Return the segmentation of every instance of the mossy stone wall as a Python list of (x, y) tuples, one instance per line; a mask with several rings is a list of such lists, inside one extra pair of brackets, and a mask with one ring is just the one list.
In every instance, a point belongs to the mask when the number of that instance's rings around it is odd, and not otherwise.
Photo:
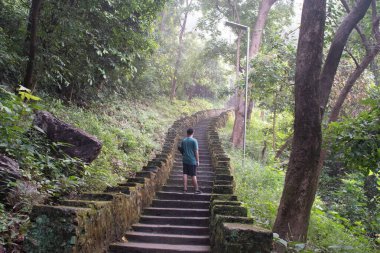
[(212, 158), (212, 162), (215, 169), (215, 179), (211, 199), (210, 211), (211, 215), (210, 220), (210, 239), (212, 252), (219, 253), (270, 253), (273, 246), (273, 233), (265, 229), (253, 226), (253, 219), (247, 217), (247, 209), (242, 206), (234, 192), (235, 183), (231, 172), (230, 159), (225, 153), (218, 135), (217, 129), (224, 126), (231, 112), (225, 112), (213, 120), (207, 129), (209, 148)]

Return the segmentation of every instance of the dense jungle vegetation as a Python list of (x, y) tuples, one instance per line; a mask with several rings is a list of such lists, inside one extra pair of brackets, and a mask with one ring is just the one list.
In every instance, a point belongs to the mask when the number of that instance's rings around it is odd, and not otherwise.
[[(17, 181), (6, 179), (0, 163), (0, 252), (22, 252), (22, 242), (30, 224), (29, 215), (34, 204), (54, 203), (61, 198), (91, 190), (100, 191), (110, 185), (114, 185), (140, 169), (160, 149), (165, 133), (174, 120), (201, 110), (216, 108), (233, 108), (234, 116), (220, 132), (225, 149), (231, 158), (238, 196), (248, 208), (256, 224), (273, 230), (278, 244), (284, 246), (288, 252), (380, 252), (380, 209), (379, 205), (380, 141), (380, 71), (378, 54), (380, 50), (380, 8), (375, 0), (304, 0), (127, 0), (0, 0), (0, 153), (18, 162), (22, 177)], [(62, 152), (65, 143), (51, 142), (42, 130), (32, 124), (36, 110), (48, 110), (58, 118), (95, 136), (104, 144), (99, 157), (89, 165)], [(245, 75), (249, 76), (248, 99), (247, 159), (243, 168), (242, 159)], [(227, 20), (246, 25), (252, 29), (249, 44), (244, 30), (224, 26)], [(245, 61), (248, 57), (250, 70), (246, 72)]]

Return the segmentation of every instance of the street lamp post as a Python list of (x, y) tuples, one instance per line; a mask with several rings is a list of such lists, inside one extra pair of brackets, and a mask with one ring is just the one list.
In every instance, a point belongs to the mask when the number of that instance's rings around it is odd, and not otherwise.
[(250, 35), (250, 28), (247, 26), (240, 24), (228, 21), (224, 23), (228, 26), (234, 27), (239, 29), (246, 30), (247, 32), (247, 41), (246, 62), (246, 66), (245, 87), (245, 98), (244, 119), (244, 123), (243, 144), (243, 159), (242, 163), (243, 169), (245, 165), (246, 149), (246, 143), (247, 123), (247, 115), (248, 107), (247, 109), (248, 101), (248, 83), (249, 73), (248, 75), (249, 69), (249, 55)]

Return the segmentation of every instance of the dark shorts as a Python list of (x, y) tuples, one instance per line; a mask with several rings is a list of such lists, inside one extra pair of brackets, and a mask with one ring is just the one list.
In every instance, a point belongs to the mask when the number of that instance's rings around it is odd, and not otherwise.
[(196, 165), (192, 165), (183, 163), (183, 174), (186, 174), (190, 176), (196, 176), (196, 167), (197, 167)]

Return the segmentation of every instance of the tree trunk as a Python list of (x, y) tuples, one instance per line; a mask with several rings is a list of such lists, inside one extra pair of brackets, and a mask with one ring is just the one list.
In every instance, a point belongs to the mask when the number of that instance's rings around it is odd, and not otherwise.
[[(245, 104), (244, 97), (241, 90), (240, 91), (237, 85), (235, 88), (234, 100), (235, 102), (235, 117), (234, 126), (233, 128), (231, 140), (234, 147), (242, 147), (243, 145), (244, 122), (244, 112), (245, 114), (244, 108)], [(241, 43), (242, 31), (238, 32), (237, 42), (236, 59), (235, 71), (236, 79), (236, 84), (239, 80), (240, 76), (240, 63), (241, 51), (240, 49)]]
[(372, 73), (374, 76), (374, 81), (376, 86), (380, 86), (380, 71), (379, 67), (375, 61), (374, 60), (371, 64), (370, 69)]
[(276, 148), (276, 123), (277, 111), (278, 103), (277, 105), (278, 98), (280, 94), (281, 93), (283, 88), (283, 84), (281, 84), (279, 90), (275, 92), (275, 94), (273, 102), (274, 106), (273, 119), (273, 127), (272, 125), (273, 137), (272, 144), (273, 152)]
[(272, 129), (273, 133), (272, 134), (272, 147), (274, 151), (276, 147), (276, 125), (277, 109), (277, 104), (275, 101), (274, 108), (273, 116)]
[(28, 22), (27, 31), (26, 45), (27, 51), (28, 61), (24, 78), (24, 86), (32, 90), (34, 89), (33, 77), (33, 73), (35, 65), (35, 59), (37, 47), (37, 36), (38, 20), (42, 2), (42, 0), (33, 0), (31, 5)]
[(287, 147), (291, 146), (291, 145), (293, 141), (293, 134), (287, 138), (284, 144), (280, 147), (276, 153), (275, 157), (276, 159), (279, 158), (284, 151)]
[(244, 123), (244, 113), (245, 115), (244, 104), (245, 100), (244, 99), (244, 95), (242, 91), (240, 90), (237, 97), (237, 102), (239, 103), (235, 109), (235, 118), (233, 130), (232, 135), (232, 143), (234, 147), (242, 147), (243, 143)]
[(189, 7), (190, 7), (192, 1), (189, 2), (188, 0), (186, 2), (186, 9), (184, 14), (184, 18), (180, 26), (179, 43), (176, 60), (174, 72), (172, 78), (171, 93), (170, 100), (173, 101), (176, 96), (178, 70), (181, 62), (183, 47), (183, 40), (184, 34), (186, 30), (186, 27), (188, 15), (190, 11)]
[(356, 5), (344, 19), (340, 25), (336, 33), (332, 42), (327, 56), (324, 65), (323, 69), (320, 76), (321, 83), (320, 106), (324, 111), (327, 106), (331, 90), (339, 63), (341, 58), (342, 53), (346, 44), (350, 34), (355, 27), (358, 23), (364, 16), (368, 9), (372, 1), (373, 0), (358, 0)]
[[(249, 54), (249, 60), (256, 56), (259, 50), (263, 32), (270, 9), (277, 0), (263, 0), (260, 4), (258, 16), (256, 21), (252, 32), (251, 39)], [(243, 145), (244, 113), (244, 102), (245, 96), (237, 96), (237, 101), (235, 111), (235, 118), (234, 127), (232, 135), (232, 142), (234, 147), (240, 147)], [(249, 121), (248, 115), (251, 115), (253, 107), (249, 107), (247, 111), (247, 121)], [(242, 106), (242, 108), (238, 107)], [(241, 112), (243, 113), (241, 116)], [(239, 59), (240, 62), (240, 56)]]
[(293, 145), (285, 180), (285, 184), (273, 230), (283, 238), (293, 241), (306, 241), (311, 208), (314, 201), (316, 191), (320, 172), (318, 170), (318, 162), (321, 146), (321, 116), (319, 104), (319, 78), (322, 63), (323, 45), (323, 41), (326, 13), (326, 4), (325, 0), (305, 0), (303, 6), (301, 25), (297, 53), (297, 58), (295, 82), (295, 115)]
[(166, 23), (167, 11), (165, 10), (164, 9), (161, 13), (161, 19), (159, 27), (160, 34), (164, 34), (163, 33), (165, 30)]
[(263, 31), (268, 17), (269, 12), (272, 6), (277, 0), (262, 0), (260, 4), (259, 9), (258, 15), (252, 31), (250, 47), (249, 54), (249, 58), (251, 59), (255, 57), (258, 53), (259, 51), (262, 38)]
[(265, 153), (266, 155), (267, 144), (266, 140), (264, 140), (263, 147), (261, 154), (261, 160), (264, 161)]
[(372, 214), (374, 214), (376, 212), (376, 208), (378, 204), (378, 201), (375, 199), (379, 197), (380, 191), (378, 187), (377, 188), (378, 183), (378, 179), (377, 179), (376, 175), (369, 175), (365, 178), (364, 185), (364, 192), (367, 199), (367, 205), (368, 211)]

